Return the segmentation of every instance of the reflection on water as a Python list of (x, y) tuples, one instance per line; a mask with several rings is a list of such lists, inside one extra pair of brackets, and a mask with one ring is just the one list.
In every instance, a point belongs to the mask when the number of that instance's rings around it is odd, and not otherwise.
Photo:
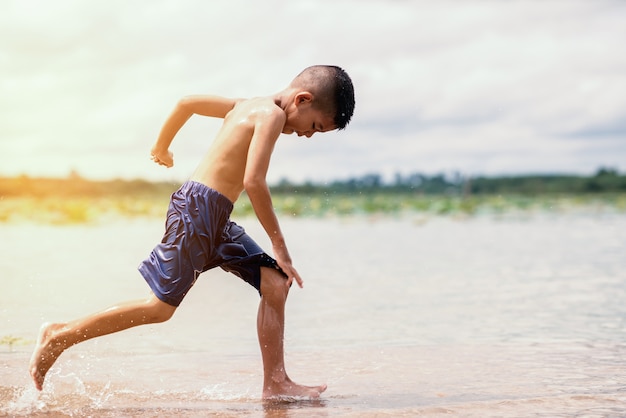
[[(262, 374), (254, 326), (258, 297), (248, 285), (220, 271), (209, 272), (200, 279), (169, 323), (134, 329), (74, 347), (65, 353), (51, 371), (44, 391), (39, 395), (29, 382), (26, 367), (37, 329), (43, 320), (68, 320), (119, 301), (144, 296), (147, 288), (134, 268), (160, 238), (162, 223), (151, 221), (117, 222), (109, 225), (61, 227), (22, 225), (0, 225), (0, 249), (3, 255), (3, 290), (0, 294), (0, 335), (22, 339), (23, 345), (0, 346), (0, 415), (93, 416), (249, 416), (282, 417), (459, 415), (466, 416), (620, 416), (626, 408), (626, 315), (626, 215), (571, 215), (516, 218), (428, 219), (313, 219), (286, 221), (284, 227), (296, 266), (305, 279), (305, 289), (293, 289), (287, 306), (286, 361), (291, 377), (305, 384), (328, 383), (329, 388), (320, 401), (260, 402)], [(248, 219), (248, 232), (265, 245), (261, 228)]]

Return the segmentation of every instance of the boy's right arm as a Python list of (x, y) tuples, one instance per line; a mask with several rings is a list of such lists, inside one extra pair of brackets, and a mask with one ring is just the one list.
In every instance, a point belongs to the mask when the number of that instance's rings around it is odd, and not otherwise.
[(279, 267), (287, 277), (286, 286), (289, 287), (294, 280), (302, 288), (303, 280), (293, 265), (292, 260), (286, 245), (284, 236), (273, 208), (272, 200), (266, 177), (273, 148), (284, 126), (286, 117), (284, 112), (273, 105), (267, 112), (259, 111), (255, 112), (254, 130), (248, 151), (243, 182), (244, 187), (257, 217), (272, 243), (273, 254)]
[(172, 112), (166, 120), (161, 130), (158, 138), (151, 151), (151, 157), (154, 162), (167, 167), (173, 167), (173, 155), (169, 148), (172, 141), (175, 136), (181, 128), (193, 114), (197, 114), (205, 116), (224, 118), (236, 104), (240, 100), (221, 97), (219, 96), (198, 95), (185, 97), (179, 101)]

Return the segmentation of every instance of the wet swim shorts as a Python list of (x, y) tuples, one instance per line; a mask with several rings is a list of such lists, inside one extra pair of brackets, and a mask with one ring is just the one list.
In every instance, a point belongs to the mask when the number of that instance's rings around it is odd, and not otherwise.
[(166, 231), (160, 244), (155, 247), (148, 258), (140, 264), (139, 270), (157, 297), (170, 305), (178, 306), (201, 273), (218, 266), (227, 271), (233, 273), (253, 286), (260, 292), (260, 267), (264, 266), (279, 269), (275, 260), (264, 252), (246, 233), (243, 228), (230, 220), (233, 205), (230, 200), (218, 192), (200, 183), (189, 181), (181, 186), (179, 190), (172, 194), (167, 214)]

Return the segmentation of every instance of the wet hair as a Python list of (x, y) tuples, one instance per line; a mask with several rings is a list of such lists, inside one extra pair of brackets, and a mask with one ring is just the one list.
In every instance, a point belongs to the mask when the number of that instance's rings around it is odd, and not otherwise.
[(305, 69), (292, 81), (291, 85), (309, 90), (314, 96), (312, 106), (317, 109), (332, 117), (338, 130), (344, 129), (350, 121), (353, 114), (355, 105), (354, 88), (350, 77), (343, 69), (337, 66), (323, 65), (315, 65)]

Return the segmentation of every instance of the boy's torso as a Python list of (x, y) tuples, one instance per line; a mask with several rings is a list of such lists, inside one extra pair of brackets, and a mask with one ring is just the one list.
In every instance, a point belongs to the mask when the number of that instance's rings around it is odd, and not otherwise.
[[(253, 135), (260, 118), (265, 118), (269, 114), (277, 109), (281, 111), (271, 98), (255, 98), (240, 101), (235, 106), (226, 116), (222, 125), (211, 145), (190, 180), (202, 183), (221, 193), (233, 202), (235, 202), (243, 190), (244, 177), (249, 156), (250, 146)], [(274, 142), (276, 138), (269, 138)]]

